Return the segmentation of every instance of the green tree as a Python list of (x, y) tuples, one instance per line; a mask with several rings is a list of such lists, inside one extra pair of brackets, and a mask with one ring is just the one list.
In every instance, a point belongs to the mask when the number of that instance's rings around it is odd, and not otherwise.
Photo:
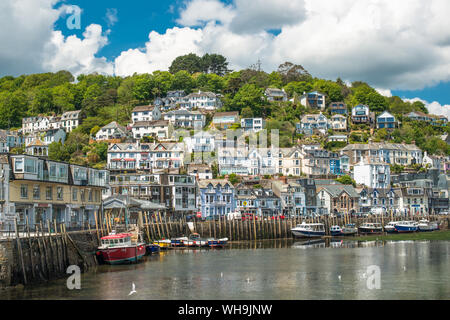
[(336, 179), (336, 181), (345, 185), (354, 185), (352, 186), (356, 187), (356, 182), (349, 176), (347, 174)]
[(175, 74), (180, 71), (184, 70), (192, 74), (203, 71), (204, 67), (202, 58), (193, 53), (190, 53), (190, 54), (177, 57), (172, 63), (170, 67), (169, 68), (169, 72), (173, 74)]
[(227, 59), (223, 56), (218, 54), (205, 54), (201, 59), (202, 71), (206, 73), (215, 74), (219, 76), (223, 76), (227, 73), (229, 72)]

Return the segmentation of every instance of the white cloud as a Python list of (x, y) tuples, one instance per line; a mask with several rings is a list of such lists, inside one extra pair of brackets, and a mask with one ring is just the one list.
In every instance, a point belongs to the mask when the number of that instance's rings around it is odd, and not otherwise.
[(107, 8), (105, 17), (108, 27), (111, 27), (115, 25), (118, 21), (118, 15), (117, 17), (118, 12), (117, 9), (113, 8)]
[(186, 7), (180, 10), (180, 17), (177, 21), (180, 25), (187, 26), (198, 26), (210, 21), (217, 21), (221, 23), (228, 24), (232, 20), (235, 15), (232, 6), (228, 6), (217, 0), (194, 0), (185, 3)]
[(375, 88), (376, 91), (380, 94), (387, 97), (392, 97), (392, 93), (391, 90), (387, 89)]
[(450, 119), (450, 105), (442, 105), (436, 101), (429, 103), (429, 102), (422, 99), (415, 97), (417, 98), (409, 99), (404, 98), (403, 100), (407, 102), (411, 102), (412, 103), (418, 101), (424, 103), (430, 114), (441, 115), (443, 115)]
[(145, 48), (141, 49), (129, 49), (128, 51), (122, 52), (120, 56), (115, 59), (115, 74), (119, 76), (126, 76), (135, 73), (149, 73), (158, 70), (168, 70), (171, 63), (178, 56), (189, 53), (202, 54), (203, 51), (199, 44), (203, 36), (203, 31), (189, 28), (175, 28), (167, 30), (165, 34), (160, 34), (153, 31), (149, 34), (149, 40), (146, 44)]
[(97, 52), (108, 43), (107, 36), (102, 33), (102, 27), (96, 24), (92, 24), (88, 26), (83, 34), (84, 39), (81, 39), (74, 35), (65, 38), (60, 31), (53, 31), (51, 40), (46, 46), (45, 54), (43, 62), (43, 66), (48, 70), (55, 71), (64, 69), (76, 74), (97, 72), (105, 74), (113, 74), (113, 64), (109, 62), (103, 57), (99, 58), (95, 57)]

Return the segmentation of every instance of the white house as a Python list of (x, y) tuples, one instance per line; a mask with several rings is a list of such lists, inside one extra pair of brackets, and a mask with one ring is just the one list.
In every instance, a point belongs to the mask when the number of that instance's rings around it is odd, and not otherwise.
[(326, 107), (326, 95), (321, 93), (317, 91), (313, 91), (315, 92), (306, 93), (300, 97), (300, 101), (302, 105), (306, 107), (315, 109), (324, 110)]
[(183, 141), (185, 145), (188, 152), (213, 152), (215, 148), (215, 136), (210, 134), (210, 133), (203, 131), (201, 131), (196, 133), (191, 137), (186, 137)]
[(97, 133), (95, 137), (96, 141), (110, 140), (115, 139), (121, 139), (127, 136), (127, 129), (123, 126), (120, 125), (116, 122), (114, 121), (101, 128)]
[(197, 109), (201, 109), (209, 111), (213, 111), (222, 107), (221, 95), (210, 92), (205, 92), (199, 91), (195, 93), (192, 93), (183, 98), (182, 102), (180, 102), (180, 107), (188, 110), (196, 108)]
[(288, 96), (284, 89), (272, 88), (267, 88), (265, 91), (265, 95), (268, 101), (286, 101), (288, 100)]
[(158, 106), (153, 106), (150, 105), (146, 106), (141, 106), (135, 107), (132, 111), (132, 120), (134, 125), (136, 122), (153, 121), (161, 120), (161, 116), (162, 116), (161, 112)]
[(344, 131), (347, 130), (347, 119), (345, 116), (338, 114), (336, 114), (331, 117), (330, 125), (331, 129), (340, 131)]
[(262, 130), (264, 128), (265, 122), (262, 118), (243, 118), (245, 119), (241, 119), (241, 128), (246, 132), (250, 131), (254, 132), (258, 132)]
[(167, 139), (172, 136), (173, 130), (173, 126), (169, 121), (165, 120), (158, 120), (156, 121), (145, 121), (135, 122), (132, 126), (132, 132), (134, 139), (138, 139), (142, 138), (146, 136), (151, 136), (160, 139)]
[(67, 133), (68, 132), (71, 132), (81, 124), (81, 110), (78, 110), (74, 111), (64, 112), (61, 118), (61, 127), (65, 129)]
[(205, 126), (206, 120), (206, 116), (198, 111), (190, 111), (182, 109), (170, 111), (164, 114), (163, 113), (164, 120), (168, 121), (176, 128), (186, 128), (201, 129)]
[(389, 164), (375, 160), (376, 159), (370, 159), (368, 162), (363, 160), (354, 166), (354, 172), (353, 176), (357, 184), (362, 184), (367, 186), (371, 188), (386, 189), (391, 187), (390, 167)]

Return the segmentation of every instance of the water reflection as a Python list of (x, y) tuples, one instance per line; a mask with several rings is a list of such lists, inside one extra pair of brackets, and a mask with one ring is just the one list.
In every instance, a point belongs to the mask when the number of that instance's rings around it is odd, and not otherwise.
[[(64, 280), (56, 281), (44, 285), (23, 289), (16, 289), (0, 292), (0, 299), (186, 299), (190, 300), (221, 299), (360, 299), (448, 299), (450, 295), (450, 276), (448, 272), (450, 268), (450, 242), (384, 242), (380, 241), (360, 242), (345, 239), (341, 240), (327, 239), (298, 241), (286, 240), (231, 243), (228, 248), (215, 250), (193, 249), (163, 251), (158, 255), (146, 257), (142, 263), (135, 265), (113, 266), (99, 266), (93, 272), (82, 275), (82, 291), (68, 291)], [(368, 277), (367, 268), (374, 265), (379, 266), (381, 273), (381, 290), (370, 290), (367, 285)], [(136, 294), (128, 296), (132, 283), (136, 284)]]

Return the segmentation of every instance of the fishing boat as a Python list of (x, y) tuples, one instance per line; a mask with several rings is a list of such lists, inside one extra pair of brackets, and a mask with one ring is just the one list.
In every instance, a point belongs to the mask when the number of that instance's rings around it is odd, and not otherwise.
[(133, 243), (131, 239), (132, 235), (131, 233), (123, 233), (119, 234), (111, 234), (107, 236), (101, 238), (101, 245), (98, 249), (97, 255), (101, 255), (102, 261), (108, 264), (122, 264), (127, 263), (138, 262), (144, 256), (146, 252), (146, 248), (144, 243), (137, 242)]
[(395, 228), (395, 227), (398, 222), (399, 221), (392, 221), (390, 222), (386, 225), (384, 227), (384, 231), (388, 233), (393, 233), (397, 232)]
[(409, 233), (418, 231), (418, 226), (417, 222), (413, 221), (400, 221), (402, 222), (398, 222), (395, 226), (396, 231), (400, 233)]
[(325, 236), (325, 229), (324, 224), (320, 223), (308, 223), (303, 222), (302, 224), (297, 225), (297, 227), (291, 229), (292, 234), (293, 233), (294, 237), (306, 237), (308, 238), (321, 237)]
[(202, 239), (198, 233), (194, 233), (189, 236), (188, 240), (186, 240), (184, 241), (184, 245), (187, 247), (203, 247), (208, 246), (208, 240), (206, 239)]
[(181, 238), (177, 238), (171, 239), (171, 246), (174, 247), (183, 247), (184, 245), (184, 241), (186, 241), (189, 239), (186, 237), (179, 237)]
[(427, 220), (420, 220), (418, 224), (418, 230), (421, 232), (427, 232), (434, 231), (439, 229), (437, 222), (430, 222)]
[(208, 242), (208, 246), (211, 248), (220, 248), (226, 246), (228, 242), (228, 238), (223, 238), (221, 239), (209, 239)]
[(383, 228), (381, 224), (379, 223), (364, 223), (363, 225), (359, 227), (359, 233), (364, 234), (378, 234), (383, 232)]

